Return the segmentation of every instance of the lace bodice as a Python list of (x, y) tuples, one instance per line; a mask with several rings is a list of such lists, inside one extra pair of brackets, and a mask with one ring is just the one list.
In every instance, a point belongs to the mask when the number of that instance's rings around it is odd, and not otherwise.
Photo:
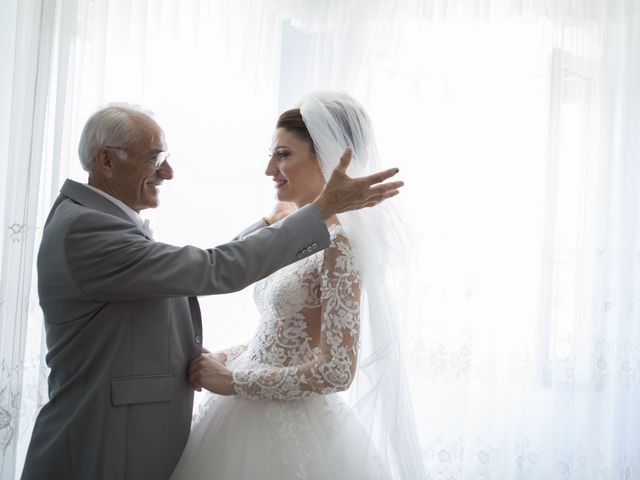
[(348, 388), (354, 375), (357, 361), (359, 328), (360, 279), (351, 247), (338, 224), (329, 228), (331, 243), (327, 249), (286, 267), (257, 283), (253, 294), (262, 319), (255, 334), (249, 344), (226, 350), (228, 367), (233, 370), (234, 388), (238, 396), (248, 399), (287, 400), (318, 394), (332, 393)]

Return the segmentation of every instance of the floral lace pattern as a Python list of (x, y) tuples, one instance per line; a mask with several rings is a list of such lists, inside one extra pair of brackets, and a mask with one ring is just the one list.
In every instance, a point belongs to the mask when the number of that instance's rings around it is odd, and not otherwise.
[(240, 355), (233, 358), (238, 349), (231, 349), (228, 364), (233, 371), (234, 388), (238, 396), (245, 399), (288, 400), (331, 393), (348, 388), (355, 372), (358, 351), (360, 279), (353, 252), (339, 225), (332, 225), (329, 230), (331, 241), (329, 248), (276, 272), (255, 285), (254, 297), (262, 319), (255, 336)]

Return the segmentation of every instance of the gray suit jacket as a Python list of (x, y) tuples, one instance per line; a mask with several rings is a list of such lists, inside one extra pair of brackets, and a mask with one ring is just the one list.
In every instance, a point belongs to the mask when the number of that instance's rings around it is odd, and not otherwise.
[(189, 433), (194, 392), (187, 381), (187, 365), (201, 352), (202, 333), (200, 312), (196, 296), (237, 291), (282, 267), (328, 246), (329, 237), (322, 218), (314, 207), (308, 205), (273, 227), (258, 229), (258, 224), (245, 231), (245, 236), (208, 251), (191, 246), (177, 247), (149, 240), (124, 212), (107, 199), (79, 183), (67, 180), (47, 219), (38, 256), (38, 282), (40, 301), (44, 314), (48, 352), (50, 398), (37, 417), (22, 476), (24, 480), (61, 479), (165, 479), (169, 477), (183, 449)]

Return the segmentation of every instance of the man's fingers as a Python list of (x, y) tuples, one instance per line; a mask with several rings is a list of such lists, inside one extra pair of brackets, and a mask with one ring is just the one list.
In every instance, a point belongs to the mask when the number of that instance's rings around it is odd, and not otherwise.
[(393, 197), (400, 193), (398, 190), (391, 190), (380, 194), (378, 194), (369, 198), (364, 204), (364, 207), (371, 207), (377, 205), (383, 201)]
[(399, 172), (399, 168), (392, 168), (381, 172), (380, 172), (361, 178), (362, 181), (369, 185), (374, 185), (382, 182), (391, 177), (395, 175)]
[(389, 182), (381, 184), (373, 185), (375, 186), (370, 187), (370, 191), (375, 192), (391, 190), (397, 190), (404, 186), (404, 182), (402, 181), (392, 181), (394, 182)]
[(350, 147), (347, 147), (344, 152), (340, 159), (339, 164), (335, 169), (336, 171), (340, 171), (342, 173), (346, 174), (346, 171), (351, 161), (352, 155), (352, 151)]
[(404, 181), (398, 181), (394, 182), (383, 183), (373, 186), (368, 189), (370, 193), (376, 194), (379, 193), (383, 193), (390, 190), (398, 190), (404, 185)]
[(391, 197), (385, 195), (390, 192), (394, 192), (392, 196), (396, 195), (404, 184), (403, 182), (391, 182), (389, 183), (383, 184), (368, 188), (368, 194), (367, 199), (378, 199), (376, 198), (384, 199)]
[(208, 349), (203, 346), (201, 349), (202, 351), (202, 353), (211, 353)]
[(383, 193), (380, 198), (380, 201), (388, 199), (399, 194), (399, 190), (390, 190), (388, 191)]

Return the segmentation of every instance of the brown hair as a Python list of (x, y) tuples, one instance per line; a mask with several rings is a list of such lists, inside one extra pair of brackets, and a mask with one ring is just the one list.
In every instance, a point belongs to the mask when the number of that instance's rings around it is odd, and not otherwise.
[(308, 143), (310, 147), (311, 152), (315, 154), (315, 150), (312, 138), (302, 118), (299, 108), (294, 108), (286, 111), (279, 116), (277, 123), (276, 128), (282, 128), (295, 134), (300, 139)]

